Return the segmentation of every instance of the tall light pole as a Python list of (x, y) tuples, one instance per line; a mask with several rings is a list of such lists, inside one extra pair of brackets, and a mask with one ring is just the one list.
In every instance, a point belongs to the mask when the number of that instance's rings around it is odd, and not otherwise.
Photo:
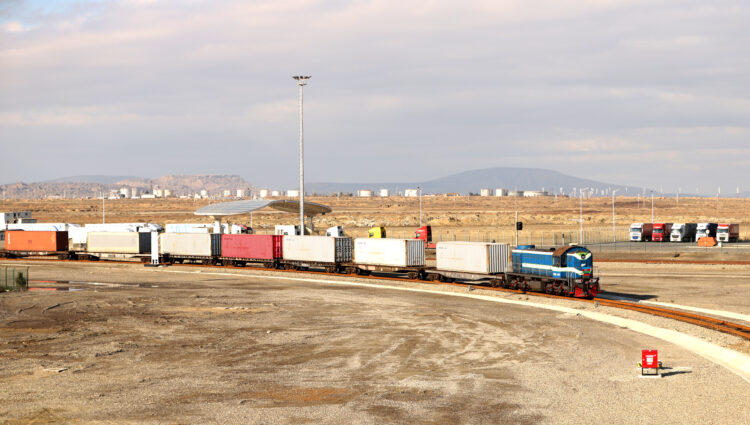
[(652, 189), (651, 194), (651, 222), (653, 225), (654, 221), (654, 193)]
[(579, 214), (579, 245), (583, 245), (583, 227), (582, 208), (583, 194), (583, 190), (581, 190), (579, 199), (580, 200), (579, 207), (580, 205)]
[(422, 188), (418, 186), (417, 188), (419, 193), (419, 226), (422, 227)]
[(616, 242), (616, 238), (615, 219), (615, 193), (619, 190), (613, 190), (612, 195), (612, 220), (613, 238), (613, 242)]
[(300, 229), (303, 236), (305, 233), (304, 210), (304, 197), (305, 193), (304, 188), (304, 156), (303, 133), (303, 88), (307, 83), (311, 76), (303, 76), (299, 75), (291, 77), (297, 81), (299, 92), (299, 201)]

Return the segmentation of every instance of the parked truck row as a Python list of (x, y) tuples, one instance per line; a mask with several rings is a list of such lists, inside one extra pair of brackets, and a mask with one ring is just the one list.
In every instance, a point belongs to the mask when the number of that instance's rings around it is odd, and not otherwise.
[(629, 230), (629, 240), (640, 242), (652, 241), (657, 242), (695, 242), (704, 237), (714, 238), (719, 242), (735, 242), (739, 241), (739, 224), (734, 224), (712, 223), (705, 222), (701, 223), (632, 223)]

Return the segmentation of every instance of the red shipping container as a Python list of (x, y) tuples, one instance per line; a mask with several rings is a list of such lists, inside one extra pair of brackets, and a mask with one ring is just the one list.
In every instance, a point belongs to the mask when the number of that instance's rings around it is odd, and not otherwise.
[(68, 231), (6, 231), (6, 250), (11, 251), (55, 252), (68, 251)]
[(221, 243), (222, 251), (222, 257), (233, 258), (270, 260), (282, 259), (282, 246), (283, 236), (279, 235), (259, 235), (239, 234), (235, 235), (229, 234), (223, 234)]

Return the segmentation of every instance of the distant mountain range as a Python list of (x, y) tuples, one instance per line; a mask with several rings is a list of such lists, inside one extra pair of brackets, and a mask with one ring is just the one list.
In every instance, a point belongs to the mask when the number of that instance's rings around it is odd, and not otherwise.
[(582, 188), (594, 189), (599, 194), (603, 194), (608, 190), (618, 190), (618, 195), (635, 194), (642, 193), (644, 188), (602, 182), (570, 176), (556, 171), (531, 168), (498, 167), (467, 171), (432, 180), (417, 182), (381, 183), (335, 183), (327, 182), (307, 184), (311, 192), (323, 194), (336, 193), (353, 193), (361, 189), (377, 190), (383, 188), (388, 189), (393, 193), (409, 188), (421, 187), (424, 193), (459, 193), (464, 194), (479, 193), (482, 188), (494, 189), (503, 188), (510, 190), (545, 190), (551, 193), (572, 193), (574, 188), (578, 191)]
[(142, 178), (133, 176), (118, 176), (96, 175), (82, 175), (78, 176), (73, 176), (65, 177), (44, 181), (39, 183), (85, 183), (108, 184), (114, 184), (124, 180), (131, 180), (135, 179), (146, 180)]
[[(450, 193), (470, 194), (480, 192), (483, 187), (489, 189), (504, 188), (510, 190), (545, 190), (551, 193), (572, 194), (574, 188), (578, 194), (581, 188), (594, 190), (593, 196), (602, 196), (616, 189), (619, 196), (644, 193), (644, 189), (640, 187), (615, 184), (571, 176), (556, 171), (532, 168), (497, 167), (467, 171), (435, 179), (418, 182), (384, 182), (380, 183), (330, 182), (306, 183), (306, 192), (318, 194), (353, 193), (362, 189), (377, 191), (382, 188), (388, 189), (394, 194), (407, 189), (422, 188), (425, 194)], [(223, 190), (246, 189), (255, 187), (237, 175), (170, 175), (153, 179), (131, 176), (82, 175), (66, 177), (35, 183), (17, 183), (0, 185), (0, 198), (41, 198), (53, 196), (68, 197), (91, 197), (124, 187), (137, 188), (142, 191), (147, 191), (155, 187), (171, 190), (174, 195), (190, 194), (206, 190), (212, 195)], [(736, 193), (728, 193), (722, 197), (729, 198), (737, 197)], [(745, 198), (750, 197), (750, 192), (746, 191), (739, 195)], [(675, 196), (666, 193), (661, 196)], [(686, 197), (696, 195), (682, 194)]]
[(0, 185), (0, 199), (33, 199), (53, 197), (82, 198), (97, 197), (101, 194), (107, 195), (112, 190), (118, 190), (123, 187), (136, 188), (142, 192), (149, 192), (155, 187), (171, 190), (173, 195), (187, 195), (206, 190), (213, 196), (224, 190), (248, 189), (253, 187), (238, 175), (171, 175), (152, 179), (130, 176), (113, 176), (90, 175), (86, 176), (78, 176), (66, 177), (43, 182), (29, 183), (22, 182)]

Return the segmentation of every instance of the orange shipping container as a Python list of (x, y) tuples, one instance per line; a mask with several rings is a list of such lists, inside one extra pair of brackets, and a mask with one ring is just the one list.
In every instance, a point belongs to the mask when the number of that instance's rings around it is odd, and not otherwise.
[(712, 247), (717, 245), (717, 242), (715, 238), (711, 237), (703, 237), (698, 239), (698, 246), (705, 247)]
[(68, 250), (68, 231), (6, 231), (6, 250), (11, 251), (55, 252)]

